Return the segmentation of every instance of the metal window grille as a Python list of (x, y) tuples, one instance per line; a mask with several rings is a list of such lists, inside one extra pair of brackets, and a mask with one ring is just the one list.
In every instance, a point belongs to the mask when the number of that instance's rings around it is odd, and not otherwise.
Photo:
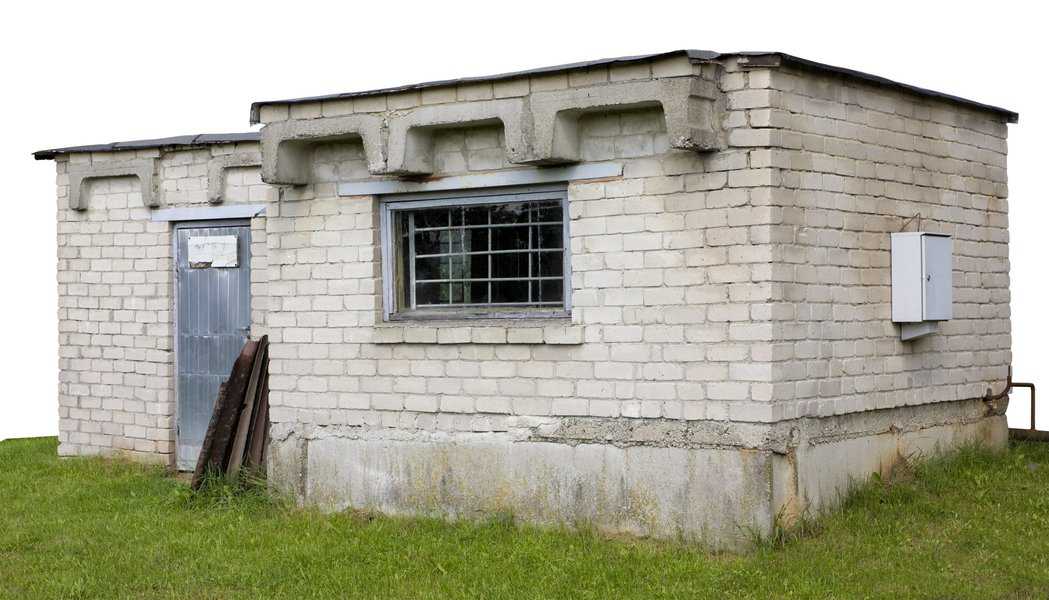
[(392, 258), (384, 262), (386, 315), (516, 316), (522, 313), (564, 312), (568, 309), (569, 271), (567, 244), (567, 206), (564, 189), (555, 190), (394, 201), (384, 202), (383, 227), (385, 256)]

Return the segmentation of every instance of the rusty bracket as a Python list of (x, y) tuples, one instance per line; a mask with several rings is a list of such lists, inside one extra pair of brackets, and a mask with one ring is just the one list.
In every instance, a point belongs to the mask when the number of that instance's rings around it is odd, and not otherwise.
[(1030, 425), (1028, 429), (1009, 428), (1010, 438), (1049, 442), (1049, 431), (1040, 430), (1036, 429), (1036, 387), (1034, 383), (1013, 381), (1012, 374), (1012, 369), (1010, 365), (1005, 388), (999, 394), (993, 394), (989, 387), (983, 398), (985, 402), (993, 406), (1000, 400), (1007, 398), (1014, 388), (1024, 388), (1030, 390)]
[(1031, 422), (1029, 430), (1035, 430), (1036, 408), (1036, 391), (1035, 384), (1023, 382), (1013, 382), (1012, 387), (1022, 387), (1030, 390), (1030, 418)]

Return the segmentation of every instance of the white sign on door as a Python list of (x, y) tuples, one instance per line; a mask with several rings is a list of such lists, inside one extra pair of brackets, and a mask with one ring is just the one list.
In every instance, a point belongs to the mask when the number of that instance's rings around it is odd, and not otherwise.
[(237, 236), (205, 236), (203, 237), (189, 237), (187, 241), (187, 255), (189, 266), (193, 268), (234, 268), (238, 266)]

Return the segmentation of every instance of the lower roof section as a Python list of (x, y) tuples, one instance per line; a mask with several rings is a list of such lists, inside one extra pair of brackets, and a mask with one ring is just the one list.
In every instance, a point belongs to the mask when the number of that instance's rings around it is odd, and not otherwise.
[(170, 148), (248, 142), (258, 142), (260, 138), (259, 132), (197, 134), (150, 139), (75, 146), (50, 149), (36, 151), (32, 154), (36, 160), (48, 160), (60, 155), (87, 152), (106, 152), (158, 148)]

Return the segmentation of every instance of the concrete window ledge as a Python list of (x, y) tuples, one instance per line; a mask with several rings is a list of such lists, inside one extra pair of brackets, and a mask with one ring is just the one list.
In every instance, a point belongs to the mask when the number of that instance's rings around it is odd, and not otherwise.
[(566, 323), (553, 324), (548, 321), (537, 322), (527, 321), (518, 321), (511, 324), (483, 324), (455, 322), (437, 323), (401, 322), (378, 325), (373, 329), (372, 344), (473, 344), (580, 345), (584, 342), (583, 326)]

